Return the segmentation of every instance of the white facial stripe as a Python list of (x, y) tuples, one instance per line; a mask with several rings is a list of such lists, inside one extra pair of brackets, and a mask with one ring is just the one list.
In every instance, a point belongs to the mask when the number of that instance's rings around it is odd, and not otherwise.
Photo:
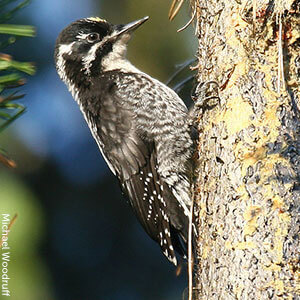
[(88, 37), (89, 33), (87, 33), (79, 32), (79, 34), (75, 37), (78, 39), (86, 39)]
[(70, 55), (72, 54), (72, 48), (75, 42), (73, 42), (67, 45), (66, 44), (60, 45), (57, 60), (57, 70), (59, 75), (64, 82), (67, 82), (68, 80), (65, 73), (65, 61), (63, 57), (63, 55), (67, 54)]
[(73, 44), (76, 42), (71, 42), (73, 43), (60, 45), (59, 50), (59, 54), (63, 55), (64, 54), (72, 54), (72, 50)]
[[(93, 45), (86, 56), (82, 59), (85, 71), (87, 75), (90, 75), (90, 69), (92, 65), (92, 63), (96, 58), (96, 53), (98, 49), (102, 47), (105, 43), (111, 39), (112, 39), (112, 36), (106, 36), (108, 37), (104, 37), (103, 40)], [(100, 66), (99, 67), (100, 69)]]

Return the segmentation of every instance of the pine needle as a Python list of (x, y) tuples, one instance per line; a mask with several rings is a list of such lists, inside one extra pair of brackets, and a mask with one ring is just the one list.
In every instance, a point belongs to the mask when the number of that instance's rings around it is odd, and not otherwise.
[(184, 2), (184, 0), (173, 0), (173, 1), (170, 8), (168, 18), (169, 16), (169, 20), (171, 21), (175, 18), (182, 6)]
[(0, 153), (0, 163), (1, 163), (6, 166), (10, 168), (16, 168), (16, 164), (15, 161), (14, 161), (6, 156)]
[(181, 28), (176, 31), (179, 32), (180, 32), (186, 29), (193, 21), (196, 15), (197, 10), (195, 6), (193, 13), (193, 14), (190, 20)]

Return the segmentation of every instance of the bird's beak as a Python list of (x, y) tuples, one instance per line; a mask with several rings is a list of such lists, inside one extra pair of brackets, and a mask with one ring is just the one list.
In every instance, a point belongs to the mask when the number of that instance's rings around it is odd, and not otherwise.
[(147, 16), (143, 18), (129, 23), (125, 25), (121, 25), (117, 26), (117, 28), (116, 32), (115, 37), (119, 36), (125, 33), (130, 33), (135, 30), (141, 25), (149, 19), (149, 17)]

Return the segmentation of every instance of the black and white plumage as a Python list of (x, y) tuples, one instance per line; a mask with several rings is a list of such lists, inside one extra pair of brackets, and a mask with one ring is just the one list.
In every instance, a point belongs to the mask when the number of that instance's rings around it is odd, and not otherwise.
[(188, 121), (188, 115), (186, 106), (176, 93), (165, 85), (134, 67), (125, 57), (127, 45), (133, 30), (146, 21), (148, 17), (125, 25), (113, 25), (99, 18), (90, 18), (78, 20), (67, 27), (61, 32), (56, 42), (55, 55), (56, 68), (61, 79), (65, 82), (80, 108), (99, 147), (102, 154), (113, 173), (118, 177), (123, 191), (127, 195), (135, 214), (146, 231), (152, 239), (158, 242), (163, 252), (172, 263), (177, 264), (175, 249), (182, 257), (186, 253), (188, 234), (188, 228), (191, 200), (192, 141)]

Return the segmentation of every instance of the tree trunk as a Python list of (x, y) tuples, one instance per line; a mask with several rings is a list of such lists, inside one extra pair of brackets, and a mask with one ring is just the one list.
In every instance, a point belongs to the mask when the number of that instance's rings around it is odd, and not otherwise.
[[(198, 125), (200, 134), (198, 147), (199, 155), (195, 207), (195, 214), (198, 230), (196, 271), (195, 278), (195, 299), (300, 299), (299, 265), (300, 193), (300, 12), (300, 2), (287, 0), (270, 1), (260, 0), (255, 1), (239, 0), (195, 0), (193, 4), (196, 14), (196, 31), (199, 41), (198, 87), (196, 93), (199, 108)], [(219, 99), (207, 97), (217, 92)], [(218, 86), (209, 81), (218, 82)]]

